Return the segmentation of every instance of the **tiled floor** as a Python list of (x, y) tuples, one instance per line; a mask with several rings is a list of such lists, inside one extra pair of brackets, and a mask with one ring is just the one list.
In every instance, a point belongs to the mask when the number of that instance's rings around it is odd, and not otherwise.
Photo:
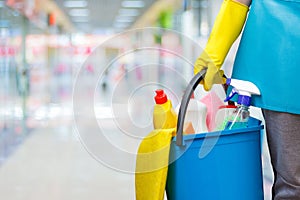
[(36, 200), (41, 199), (48, 200), (60, 199), (64, 200), (103, 199), (134, 199), (134, 176), (130, 174), (126, 174), (103, 166), (89, 155), (76, 136), (71, 126), (53, 128), (45, 127), (34, 131), (31, 135), (23, 144), (0, 168), (0, 189), (1, 199), (18, 200), (16, 199), (24, 200), (25, 199)]

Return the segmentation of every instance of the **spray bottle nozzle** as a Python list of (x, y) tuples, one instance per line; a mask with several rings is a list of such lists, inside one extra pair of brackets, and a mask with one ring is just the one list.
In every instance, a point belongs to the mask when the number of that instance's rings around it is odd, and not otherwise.
[(226, 85), (230, 85), (231, 81), (231, 78), (227, 78), (226, 81)]
[(235, 94), (238, 94), (238, 99), (237, 103), (240, 104), (248, 106), (250, 106), (251, 102), (251, 95), (260, 95), (260, 92), (256, 85), (255, 86), (252, 82), (228, 78), (226, 81), (226, 84), (229, 85), (233, 86), (233, 88), (228, 97), (226, 97), (225, 101), (229, 101)]
[(226, 98), (224, 101), (224, 102), (228, 102), (230, 100), (237, 94), (238, 94), (238, 93), (235, 88), (233, 88), (230, 93)]

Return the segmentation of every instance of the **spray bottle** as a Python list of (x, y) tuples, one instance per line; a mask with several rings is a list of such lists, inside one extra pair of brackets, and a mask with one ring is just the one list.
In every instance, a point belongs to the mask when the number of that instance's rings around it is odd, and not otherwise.
[(168, 100), (167, 96), (162, 89), (154, 91), (156, 92), (155, 101), (156, 103), (154, 107), (153, 116), (153, 124), (155, 129), (163, 129), (176, 128), (177, 120), (177, 116), (174, 110), (173, 109), (172, 104), (170, 100)]
[(250, 115), (249, 108), (250, 104), (251, 106), (251, 96), (254, 95), (260, 95), (260, 91), (257, 87), (256, 85), (251, 82), (242, 80), (232, 79), (227, 79), (226, 84), (234, 87), (229, 95), (225, 100), (225, 101), (229, 101), (233, 96), (238, 95), (237, 106), (237, 107), (231, 115), (226, 120), (226, 125), (225, 129), (242, 128), (247, 127), (248, 125), (248, 120)]

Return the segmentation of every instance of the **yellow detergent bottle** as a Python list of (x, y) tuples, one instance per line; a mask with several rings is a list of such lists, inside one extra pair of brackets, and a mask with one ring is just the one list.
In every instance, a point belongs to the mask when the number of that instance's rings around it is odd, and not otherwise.
[(147, 135), (142, 141), (139, 147), (137, 156), (136, 165), (135, 185), (136, 195), (136, 200), (163, 200), (167, 177), (170, 145), (172, 137), (176, 133), (177, 117), (175, 112), (172, 107), (171, 101), (167, 99), (167, 97), (163, 90), (157, 90), (155, 98), (156, 105), (154, 107), (153, 114), (153, 118), (154, 130)]
[(177, 118), (176, 112), (173, 109), (172, 104), (170, 100), (168, 100), (167, 96), (162, 89), (160, 89), (155, 91), (156, 93), (155, 99), (156, 105), (154, 106), (153, 117), (153, 121), (154, 129), (161, 129), (176, 128)]

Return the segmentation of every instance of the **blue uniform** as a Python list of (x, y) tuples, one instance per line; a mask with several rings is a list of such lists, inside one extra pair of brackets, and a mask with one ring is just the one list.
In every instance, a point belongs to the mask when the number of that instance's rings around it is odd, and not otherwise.
[(300, 114), (300, 24), (300, 0), (253, 0), (251, 6), (235, 60), (232, 77), (238, 79), (250, 81), (257, 85), (261, 92), (261, 96), (253, 96), (252, 105), (270, 110)]

